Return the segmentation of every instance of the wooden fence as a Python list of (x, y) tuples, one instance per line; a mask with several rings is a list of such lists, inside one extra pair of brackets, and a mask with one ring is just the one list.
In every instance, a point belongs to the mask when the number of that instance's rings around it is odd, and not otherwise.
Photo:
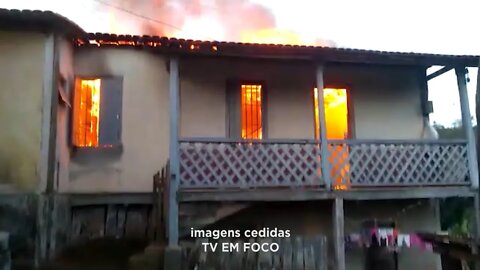
[[(221, 239), (217, 241), (210, 240), (210, 243), (218, 243), (215, 253), (210, 250), (206, 252), (201, 244), (209, 242), (207, 239), (198, 239), (194, 247), (184, 253), (184, 262), (187, 264), (182, 267), (186, 270), (225, 270), (223, 269), (235, 270), (326, 270), (328, 265), (327, 248), (328, 250), (326, 237), (322, 235), (316, 236), (298, 236), (290, 238), (266, 238), (250, 239), (246, 241), (235, 239)], [(243, 246), (246, 243), (255, 243), (265, 243), (269, 245), (273, 243), (277, 243), (279, 248), (277, 252), (255, 252), (250, 249), (244, 251)], [(238, 251), (222, 252), (222, 243), (229, 243), (238, 244)]]

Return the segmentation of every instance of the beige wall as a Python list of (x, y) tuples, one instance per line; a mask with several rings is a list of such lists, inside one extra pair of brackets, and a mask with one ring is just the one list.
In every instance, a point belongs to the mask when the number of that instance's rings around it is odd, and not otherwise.
[[(168, 156), (168, 142), (169, 128), (168, 109), (169, 103), (167, 62), (162, 56), (138, 50), (82, 48), (75, 52), (72, 74), (71, 48), (62, 50), (61, 69), (72, 80), (73, 75), (90, 76), (114, 75), (123, 77), (122, 153), (108, 156), (91, 153), (71, 152), (64, 142), (68, 140), (66, 130), (68, 126), (68, 114), (59, 109), (59, 163), (60, 190), (67, 192), (151, 192), (152, 175), (166, 163)], [(226, 94), (227, 80), (234, 79), (238, 80), (261, 81), (265, 83), (266, 98), (267, 130), (269, 138), (284, 139), (306, 139), (314, 137), (314, 128), (312, 90), (315, 84), (315, 68), (311, 63), (296, 61), (274, 61), (243, 59), (190, 57), (180, 60), (180, 137), (226, 137), (227, 113)], [(355, 138), (392, 139), (421, 138), (422, 120), (420, 110), (420, 96), (413, 69), (394, 67), (337, 66), (325, 68), (325, 86), (345, 86), (350, 90), (352, 117)]]
[(45, 42), (46, 38), (45, 34), (25, 32), (0, 32), (0, 80), (0, 162), (0, 184), (11, 184), (18, 189), (31, 191), (36, 188), (39, 178), (39, 160), (40, 154), (43, 89)]
[[(299, 139), (314, 138), (314, 130), (312, 90), (315, 84), (315, 66), (304, 62), (253, 60), (195, 58), (181, 61), (181, 135), (185, 137), (226, 137), (226, 80), (231, 79), (260, 81), (265, 83), (267, 96), (266, 103), (268, 137), (278, 139)], [(351, 119), (354, 129), (354, 137), (364, 139), (412, 139), (421, 137), (423, 124), (421, 115), (419, 86), (416, 80), (415, 70), (411, 68), (391, 67), (339, 66), (331, 67), (327, 66), (325, 73), (325, 87), (345, 87), (350, 90)]]
[(420, 91), (417, 71), (413, 68), (403, 67), (345, 66), (343, 67), (336, 67), (326, 68), (325, 75), (326, 86), (346, 86), (350, 91), (351, 99), (352, 121), (355, 129), (354, 136), (359, 139), (417, 139), (422, 137), (423, 121), (421, 114)]
[(313, 117), (313, 105), (311, 97), (311, 89), (315, 81), (314, 69), (310, 65), (298, 62), (288, 62), (283, 61), (271, 62), (245, 59), (241, 60), (221, 59), (191, 58), (180, 63), (181, 93), (181, 137), (226, 137), (226, 86), (229, 79), (256, 81), (264, 82), (267, 95), (266, 113), (268, 117), (267, 122), (268, 138), (314, 138)]
[[(62, 191), (68, 189), (69, 179), (70, 153), (69, 140), (69, 119), (72, 109), (59, 97), (57, 112), (57, 126), (56, 149), (56, 156), (57, 162), (55, 180), (55, 189)], [(74, 74), (74, 50), (71, 44), (66, 40), (61, 40), (59, 43), (59, 71), (60, 75), (65, 81), (64, 85), (59, 85), (59, 87), (63, 88), (63, 92), (70, 105), (73, 96)]]
[(168, 93), (168, 76), (165, 60), (160, 56), (151, 54), (145, 51), (109, 49), (82, 49), (75, 52), (75, 75), (80, 76), (123, 76), (122, 138), (123, 150), (120, 154), (104, 154), (92, 151), (88, 153), (80, 151), (72, 152), (69, 165), (68, 179), (62, 186), (62, 191), (69, 192), (150, 192), (152, 188), (152, 180), (154, 173), (162, 168), (166, 163), (167, 159), (169, 138), (168, 123), (169, 98)]

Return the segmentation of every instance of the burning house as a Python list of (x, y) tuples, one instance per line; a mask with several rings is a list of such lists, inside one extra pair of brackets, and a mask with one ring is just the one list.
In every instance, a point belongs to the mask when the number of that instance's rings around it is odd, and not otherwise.
[[(323, 235), (327, 238), (329, 256), (325, 257), (329, 269), (386, 269), (441, 269), (439, 256), (425, 250), (421, 257), (414, 248), (392, 252), (345, 248), (346, 236), (365, 230), (384, 228), (408, 232), (439, 230), (439, 199), (449, 197), (476, 197), (478, 192), (478, 170), (466, 90), (465, 68), (478, 65), (480, 57), (371, 51), (320, 46), (281, 45), (190, 40), (150, 36), (87, 33), (67, 19), (51, 12), (0, 10), (0, 46), (1, 72), (0, 125), (0, 231), (9, 232), (13, 264), (32, 264), (53, 255), (62, 246), (75, 238), (109, 236), (148, 236), (155, 216), (152, 212), (152, 177), (168, 165), (164, 202), (169, 254), (174, 254), (178, 243), (188, 238), (190, 228), (274, 228), (291, 231), (292, 237)], [(452, 68), (456, 70), (466, 138), (444, 141), (433, 137), (428, 121), (431, 108), (428, 98), (428, 80)], [(426, 69), (433, 65), (445, 66), (441, 71), (427, 76)]]

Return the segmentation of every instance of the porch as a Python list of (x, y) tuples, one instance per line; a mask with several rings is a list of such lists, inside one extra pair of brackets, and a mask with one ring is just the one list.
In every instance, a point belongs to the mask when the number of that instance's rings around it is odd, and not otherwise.
[[(181, 191), (204, 190), (202, 191), (259, 189), (300, 188), (314, 190), (331, 190), (342, 191), (375, 188), (436, 187), (458, 187), (471, 185), (468, 166), (467, 151), (467, 142), (462, 140), (455, 141), (421, 140), (414, 141), (374, 140), (328, 140), (328, 152), (322, 154), (320, 142), (313, 140), (278, 140), (244, 141), (224, 139), (191, 138), (179, 140), (179, 160), (180, 166), (179, 183)], [(322, 172), (322, 160), (328, 160), (324, 164), (326, 170)]]

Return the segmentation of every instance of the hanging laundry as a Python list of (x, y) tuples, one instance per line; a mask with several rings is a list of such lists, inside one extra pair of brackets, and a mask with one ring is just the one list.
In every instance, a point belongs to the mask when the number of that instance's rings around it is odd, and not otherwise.
[(425, 244), (421, 238), (416, 234), (411, 234), (410, 237), (410, 241), (411, 247), (415, 247), (423, 249), (425, 249)]
[(410, 235), (408, 234), (398, 234), (397, 241), (398, 248), (399, 247), (410, 247)]
[(379, 245), (381, 244), (379, 235), (378, 228), (372, 228), (370, 231), (370, 235), (367, 243), (367, 247), (371, 246), (373, 244), (372, 241), (376, 241), (377, 243), (377, 245)]
[(378, 229), (378, 234), (379, 240), (381, 244), (385, 243), (386, 246), (392, 245), (393, 243), (392, 239), (393, 235), (393, 229), (389, 228), (386, 229), (384, 228), (380, 229)]

